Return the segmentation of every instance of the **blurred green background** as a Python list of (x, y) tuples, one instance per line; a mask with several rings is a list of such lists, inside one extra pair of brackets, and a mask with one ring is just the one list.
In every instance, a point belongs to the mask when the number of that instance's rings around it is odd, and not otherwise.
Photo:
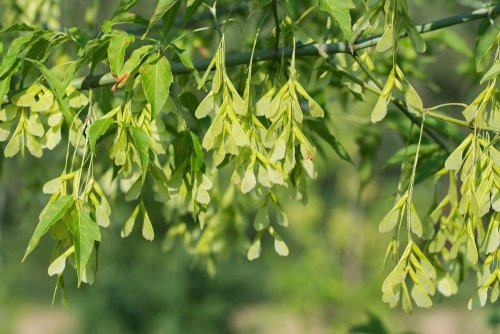
[[(495, 333), (500, 319), (500, 308), (493, 306), (477, 311), (467, 311), (466, 304), (474, 289), (475, 278), (469, 277), (459, 295), (449, 299), (436, 298), (436, 305), (430, 310), (418, 309), (409, 316), (382, 303), (380, 287), (384, 278), (383, 259), (389, 236), (378, 234), (378, 223), (391, 206), (400, 168), (382, 168), (384, 161), (404, 144), (402, 139), (391, 133), (390, 126), (378, 125), (356, 134), (351, 127), (364, 115), (369, 115), (375, 99), (367, 96), (366, 103), (358, 102), (352, 105), (355, 113), (346, 112), (340, 102), (327, 102), (327, 109), (332, 115), (336, 135), (359, 161), (359, 143), (372, 152), (375, 168), (373, 172), (362, 170), (368, 176), (360, 194), (360, 176), (354, 167), (340, 160), (327, 147), (318, 162), (318, 179), (310, 183), (310, 197), (307, 206), (288, 200), (284, 209), (289, 213), (290, 225), (284, 236), (290, 249), (289, 257), (280, 257), (274, 253), (271, 242), (263, 245), (263, 256), (252, 263), (239, 254), (219, 262), (213, 278), (179, 244), (167, 253), (161, 251), (160, 237), (150, 244), (135, 233), (125, 240), (119, 237), (124, 218), (132, 209), (125, 204), (115, 205), (111, 227), (102, 231), (103, 244), (100, 250), (100, 267), (94, 285), (76, 288), (76, 279), (70, 274), (67, 281), (69, 307), (50, 306), (54, 282), (47, 274), (50, 241), (44, 240), (37, 251), (22, 265), (20, 260), (36, 222), (36, 218), (47, 199), (40, 190), (44, 182), (58, 174), (63, 163), (62, 152), (52, 152), (39, 159), (29, 158), (0, 161), (0, 333), (32, 334), (83, 333), (242, 333), (423, 333), (428, 334)], [(429, 78), (415, 83), (427, 104), (470, 99), (475, 93), (475, 82), (466, 78), (468, 57), (437, 42), (429, 45), (429, 57), (417, 67)], [(111, 14), (117, 1), (61, 1), (59, 14), (64, 26), (85, 25), (89, 15), (98, 23)], [(421, 23), (471, 8), (458, 6), (454, 1), (431, 2), (416, 1), (414, 22)], [(473, 47), (476, 24), (450, 29), (466, 37), (466, 43)], [(424, 209), (429, 203), (428, 188), (425, 183), (417, 188), (416, 199)], [(144, 1), (139, 10), (147, 16), (152, 11), (153, 1)], [(162, 217), (158, 214), (152, 221), (161, 223)], [(368, 145), (380, 141), (378, 148)], [(96, 12), (87, 14), (92, 5)], [(4, 0), (0, 6), (7, 6), (9, 2)], [(428, 38), (440, 39), (437, 34)]]

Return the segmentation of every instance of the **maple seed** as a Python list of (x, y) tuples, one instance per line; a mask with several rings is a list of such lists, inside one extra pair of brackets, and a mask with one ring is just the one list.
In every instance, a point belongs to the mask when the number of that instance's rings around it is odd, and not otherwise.
[(118, 87), (119, 89), (119, 85), (125, 82), (128, 78), (130, 74), (131, 73), (125, 73), (119, 76), (113, 74), (113, 76), (118, 79), (117, 80), (113, 86), (112, 85), (111, 91), (114, 92), (115, 92)]

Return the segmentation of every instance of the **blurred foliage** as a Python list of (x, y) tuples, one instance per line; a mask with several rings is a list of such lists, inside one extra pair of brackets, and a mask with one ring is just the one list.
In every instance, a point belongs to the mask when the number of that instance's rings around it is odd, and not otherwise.
[[(400, 147), (418, 141), (419, 131), (391, 106), (385, 125), (367, 125), (372, 107), (378, 101), (372, 96), (361, 96), (355, 85), (335, 76), (319, 81), (311, 74), (315, 99), (324, 107), (328, 117), (326, 133), (334, 133), (335, 137), (323, 137), (314, 141), (319, 159), (315, 160), (318, 177), (309, 181), (307, 205), (289, 200), (291, 193), (282, 191), (282, 205), (290, 220), (290, 228), (278, 230), (290, 250), (289, 256), (284, 258), (265, 251), (257, 261), (248, 263), (241, 248), (248, 246), (255, 233), (252, 228), (234, 222), (253, 221), (261, 198), (235, 200), (235, 205), (243, 207), (242, 216), (229, 214), (216, 217), (234, 229), (236, 250), (230, 247), (215, 259), (216, 267), (204, 257), (212, 250), (184, 248), (177, 239), (168, 252), (161, 252), (166, 246), (159, 237), (149, 244), (133, 232), (128, 239), (119, 239), (120, 230), (135, 206), (117, 195), (109, 200), (113, 203), (110, 228), (102, 230), (102, 244), (99, 249), (99, 267), (94, 285), (68, 290), (69, 304), (68, 317), (75, 316), (78, 320), (71, 333), (227, 333), (417, 333), (423, 331), (422, 311), (416, 310), (414, 319), (396, 311), (389, 311), (380, 299), (380, 286), (385, 275), (382, 260), (388, 238), (378, 233), (376, 226), (393, 205), (394, 194), (401, 179), (409, 179), (412, 160), (402, 170), (399, 166), (409, 154)], [(52, 251), (46, 239), (41, 241), (39, 250), (21, 266), (22, 251), (33, 229), (34, 221), (48, 199), (39, 191), (46, 181), (58, 176), (65, 157), (62, 151), (46, 152), (40, 160), (27, 155), (23, 159), (5, 160), (1, 154), (0, 235), (0, 333), (20, 332), (17, 327), (30, 307), (49, 304), (52, 282), (46, 278), (47, 256)], [(473, 56), (468, 45), (474, 42), (474, 30), (468, 26), (428, 34), (426, 57), (418, 57), (407, 40), (402, 42), (398, 62), (403, 72), (415, 80), (417, 89), (430, 106), (451, 100), (472, 100), (478, 94), (474, 89), (478, 76), (470, 61)], [(80, 26), (89, 31), (99, 30), (116, 7), (117, 1), (4, 1), (0, 2), (3, 25), (20, 21), (59, 30), (69, 26)], [(498, 307), (491, 307), (490, 318), (484, 313), (463, 313), (463, 305), (473, 293), (475, 284), (472, 277), (466, 277), (464, 291), (445, 303), (438, 297), (437, 306), (452, 309), (461, 332), (480, 332), (499, 327)], [(424, 137), (421, 154), (423, 175), (416, 175), (414, 201), (419, 209), (431, 211), (434, 199), (427, 189), (434, 184), (424, 177), (434, 174), (448, 158)], [(415, 20), (426, 21), (457, 8), (456, 4), (479, 9), (481, 1), (445, 1), (432, 5), (425, 1), (415, 1)], [(213, 32), (200, 31), (196, 37), (187, 37), (181, 46), (196, 45), (190, 56), (206, 56), (207, 49), (216, 50), (218, 44)], [(178, 217), (145, 195), (151, 221), (173, 224)], [(229, 52), (252, 47), (253, 39), (244, 40), (240, 35), (241, 24), (233, 23), (238, 29), (228, 29), (226, 47)], [(461, 142), (465, 133), (455, 127), (431, 121), (427, 125), (444, 133), (451, 143)], [(313, 41), (304, 31), (317, 38), (322, 36), (324, 28), (305, 17), (302, 30), (296, 33), (302, 41)], [(319, 139), (340, 138), (345, 149), (356, 162), (355, 166), (338, 157), (341, 148)], [(233, 83), (240, 92), (245, 88), (243, 69), (227, 68), (228, 74), (241, 77)], [(138, 13), (149, 18), (155, 5), (154, 1), (144, 1), (137, 8)], [(385, 78), (391, 70), (391, 61), (382, 61), (372, 71)], [(304, 6), (315, 3), (290, 1), (290, 15), (300, 16)], [(224, 161), (220, 179), (227, 183), (233, 166)], [(332, 96), (326, 94), (323, 89), (329, 82), (344, 88)], [(66, 275), (65, 285), (75, 287), (79, 278), (72, 274)], [(266, 235), (262, 240), (262, 249), (272, 249), (274, 241)], [(168, 227), (155, 224), (155, 232), (161, 237), (169, 232)], [(334, 60), (343, 65), (352, 65), (346, 56), (340, 55)], [(258, 47), (272, 47), (275, 41), (266, 37)], [(271, 64), (262, 64), (260, 68), (271, 73), (278, 70)], [(193, 24), (200, 28), (211, 20), (208, 16)], [(307, 74), (311, 64), (303, 62), (296, 65)], [(183, 103), (190, 99), (198, 101), (198, 96), (185, 93)], [(271, 35), (273, 25), (266, 25), (261, 33)], [(214, 200), (223, 202), (223, 194), (214, 194)], [(67, 55), (61, 54), (57, 62), (67, 61)], [(324, 70), (327, 65), (319, 63), (314, 69)], [(197, 102), (187, 110), (194, 115)], [(259, 1), (251, 1), (250, 8), (257, 8)], [(353, 9), (353, 22), (361, 13)], [(97, 90), (94, 95), (111, 93)], [(365, 2), (355, 1), (358, 9)], [(258, 73), (252, 81), (262, 80)], [(167, 128), (173, 124), (167, 116)], [(207, 12), (203, 5), (198, 12)], [(304, 75), (303, 85), (309, 78)]]

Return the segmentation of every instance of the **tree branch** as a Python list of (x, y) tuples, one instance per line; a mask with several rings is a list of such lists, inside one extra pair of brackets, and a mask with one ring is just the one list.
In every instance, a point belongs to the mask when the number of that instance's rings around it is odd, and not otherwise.
[[(295, 53), (295, 57), (318, 56), (325, 57), (325, 55), (330, 55), (340, 53), (351, 53), (374, 46), (377, 44), (381, 37), (381, 34), (361, 39), (354, 44), (349, 44), (348, 42), (312, 44), (303, 45), (296, 48)], [(481, 19), (493, 17), (500, 14), (500, 4), (486, 8), (479, 9), (471, 12), (439, 19), (428, 23), (416, 26), (417, 31), (421, 33), (425, 33)], [(91, 75), (84, 77), (76, 78), (71, 81), (71, 85), (79, 90), (85, 90), (114, 84), (116, 80), (111, 73), (96, 75)], [(253, 58), (253, 62), (259, 62), (280, 59), (281, 57), (288, 58), (292, 57), (293, 47), (285, 47), (283, 48), (277, 48), (256, 50)], [(243, 52), (241, 53), (230, 54), (226, 56), (226, 67), (242, 65), (247, 65), (250, 61), (252, 52)], [(172, 73), (177, 75), (191, 73), (191, 69), (188, 68), (181, 63), (172, 62), (171, 67)], [(199, 71), (207, 70), (212, 58), (208, 58), (194, 62), (194, 68)], [(4, 98), (4, 104), (9, 103), (9, 100)], [(407, 37), (407, 34), (402, 34), (400, 38)]]
[[(352, 49), (348, 42), (322, 44), (310, 44), (297, 47), (295, 56), (297, 57), (330, 55), (338, 53), (351, 53), (351, 50), (355, 52), (376, 45), (380, 39), (381, 35), (374, 36), (362, 39), (352, 45)], [(441, 19), (417, 26), (416, 29), (421, 33), (425, 33), (493, 16), (500, 14), (500, 4), (492, 7), (479, 9), (471, 12), (449, 17)], [(113, 85), (117, 80), (109, 73), (101, 75), (91, 76), (74, 79), (71, 83), (76, 89), (88, 89), (105, 85)], [(276, 48), (256, 50), (254, 55), (253, 62), (259, 62), (280, 59), (282, 56), (286, 58), (292, 58), (293, 47)], [(242, 53), (230, 54), (226, 56), (226, 67), (249, 64), (251, 57), (251, 52), (244, 52)], [(180, 63), (172, 62), (171, 67), (173, 74), (186, 74), (192, 71)], [(207, 69), (212, 59), (203, 59), (198, 61), (194, 62), (194, 68), (199, 71), (203, 71)], [(408, 35), (404, 34), (400, 37), (405, 37)]]

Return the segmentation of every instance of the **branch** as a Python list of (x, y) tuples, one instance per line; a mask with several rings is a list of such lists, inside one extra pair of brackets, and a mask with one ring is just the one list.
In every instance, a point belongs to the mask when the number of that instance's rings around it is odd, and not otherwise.
[[(374, 46), (378, 43), (382, 34), (362, 39), (352, 45), (347, 42), (320, 44), (310, 44), (297, 47), (295, 56), (297, 57), (330, 55), (338, 53), (350, 53)], [(468, 13), (449, 17), (430, 22), (422, 25), (416, 26), (417, 31), (421, 33), (425, 33), (493, 16), (500, 14), (500, 4), (492, 7), (479, 9)], [(101, 75), (90, 76), (74, 79), (71, 83), (76, 89), (87, 89), (114, 84), (117, 80), (109, 73)], [(254, 54), (253, 63), (258, 62), (281, 59), (281, 57), (288, 58), (292, 58), (293, 48), (289, 47), (256, 50)], [(249, 64), (251, 57), (251, 52), (244, 52), (242, 53), (231, 54), (226, 56), (226, 67)], [(177, 75), (191, 73), (191, 70), (180, 63), (172, 63), (171, 64), (172, 73)], [(203, 71), (207, 69), (211, 61), (211, 59), (204, 59), (194, 62), (194, 68), (199, 71)], [(404, 33), (401, 37), (408, 37)]]
[[(340, 53), (351, 53), (374, 46), (377, 44), (381, 37), (381, 34), (362, 39), (353, 44), (346, 42), (332, 43), (310, 44), (297, 47), (295, 54), (296, 57), (316, 56), (325, 57), (325, 55), (330, 55)], [(500, 5), (496, 5), (491, 7), (475, 10), (470, 12), (433, 21), (415, 27), (421, 33), (425, 33), (481, 19), (493, 17), (500, 14)], [(111, 73), (96, 75), (91, 75), (84, 77), (76, 78), (71, 81), (71, 85), (79, 90), (85, 90), (114, 84), (116, 80)], [(292, 58), (293, 48), (289, 47), (277, 48), (256, 50), (253, 59), (253, 63), (258, 62), (281, 59), (281, 57), (288, 58)], [(226, 56), (226, 66), (228, 67), (249, 64), (251, 57), (251, 52), (244, 52), (232, 54)], [(171, 67), (172, 73), (177, 75), (191, 73), (191, 70), (180, 63), (172, 62)], [(211, 61), (211, 58), (194, 61), (194, 68), (199, 71), (203, 71), (207, 69)], [(4, 99), (4, 104), (9, 102), (9, 99)], [(408, 37), (405, 33), (399, 37)]]

